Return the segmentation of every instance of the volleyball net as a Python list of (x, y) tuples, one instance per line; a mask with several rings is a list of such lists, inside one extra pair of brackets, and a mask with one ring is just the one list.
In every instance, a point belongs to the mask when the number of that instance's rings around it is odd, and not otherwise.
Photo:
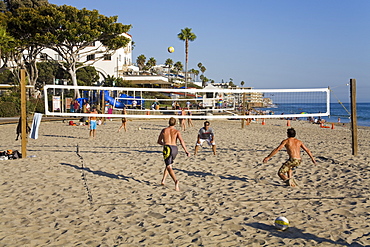
[[(326, 88), (304, 89), (246, 89), (242, 88), (232, 89), (213, 88), (195, 89), (149, 88), (131, 88), (82, 86), (44, 85), (45, 114), (52, 116), (77, 117), (87, 117), (92, 116), (101, 117), (136, 118), (155, 119), (172, 117), (176, 118), (207, 119), (205, 118), (220, 119), (270, 118), (294, 118), (330, 116), (330, 90)], [(79, 90), (81, 97), (77, 99), (73, 97), (75, 90)], [(89, 113), (95, 107), (98, 113)]]

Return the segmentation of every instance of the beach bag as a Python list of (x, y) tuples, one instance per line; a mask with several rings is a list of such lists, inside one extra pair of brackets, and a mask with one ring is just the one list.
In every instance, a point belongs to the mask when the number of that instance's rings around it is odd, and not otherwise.
[(69, 121), (69, 125), (73, 126), (74, 124), (74, 122), (73, 121)]

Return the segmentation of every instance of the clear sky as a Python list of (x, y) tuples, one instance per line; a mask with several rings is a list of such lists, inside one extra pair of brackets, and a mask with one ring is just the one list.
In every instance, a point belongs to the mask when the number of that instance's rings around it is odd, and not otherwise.
[[(189, 62), (188, 69), (196, 68), (199, 61), (206, 67), (205, 76), (217, 82), (233, 80), (234, 84), (238, 85), (244, 80), (246, 86), (257, 88), (306, 88), (331, 87), (335, 96), (331, 101), (349, 102), (349, 87), (346, 85), (352, 77), (357, 80), (357, 102), (370, 102), (370, 0), (311, 0), (307, 1), (291, 0), (188, 0), (184, 1), (150, 0), (49, 0), (50, 3), (60, 5), (66, 4), (78, 8), (97, 9), (102, 14), (108, 16), (117, 16), (120, 23), (133, 25), (130, 31), (136, 46), (133, 52), (133, 61), (143, 53), (147, 58), (154, 57), (158, 64), (163, 64), (168, 57), (175, 62), (180, 61), (185, 65), (185, 43), (177, 38), (177, 34), (185, 27), (189, 27), (198, 38), (189, 44)], [(168, 46), (173, 46), (176, 51), (171, 54), (167, 52)]]

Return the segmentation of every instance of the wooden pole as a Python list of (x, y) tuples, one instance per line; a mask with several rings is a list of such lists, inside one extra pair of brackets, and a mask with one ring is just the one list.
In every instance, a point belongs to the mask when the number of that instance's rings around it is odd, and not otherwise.
[(352, 140), (352, 155), (355, 155), (356, 157), (358, 150), (358, 145), (357, 126), (357, 117), (356, 98), (356, 79), (350, 79), (350, 88), (351, 108), (351, 120)]
[(26, 158), (27, 156), (27, 120), (26, 101), (26, 74), (25, 69), (21, 69), (20, 74), (21, 100), (21, 140), (22, 138), (21, 145), (22, 145), (21, 150), (22, 158)]
[[(243, 106), (242, 111), (243, 109), (243, 114), (241, 115), (245, 115), (245, 110), (246, 110), (245, 106), (246, 102), (246, 95), (247, 94), (243, 93)], [(242, 123), (242, 128), (244, 128), (244, 124), (245, 120), (244, 118), (241, 119)]]

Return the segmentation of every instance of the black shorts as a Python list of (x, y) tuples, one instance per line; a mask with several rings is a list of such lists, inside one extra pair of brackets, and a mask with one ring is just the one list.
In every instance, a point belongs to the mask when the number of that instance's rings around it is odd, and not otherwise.
[(163, 150), (163, 155), (166, 166), (171, 165), (175, 159), (178, 153), (178, 149), (177, 146), (171, 145), (164, 145)]

